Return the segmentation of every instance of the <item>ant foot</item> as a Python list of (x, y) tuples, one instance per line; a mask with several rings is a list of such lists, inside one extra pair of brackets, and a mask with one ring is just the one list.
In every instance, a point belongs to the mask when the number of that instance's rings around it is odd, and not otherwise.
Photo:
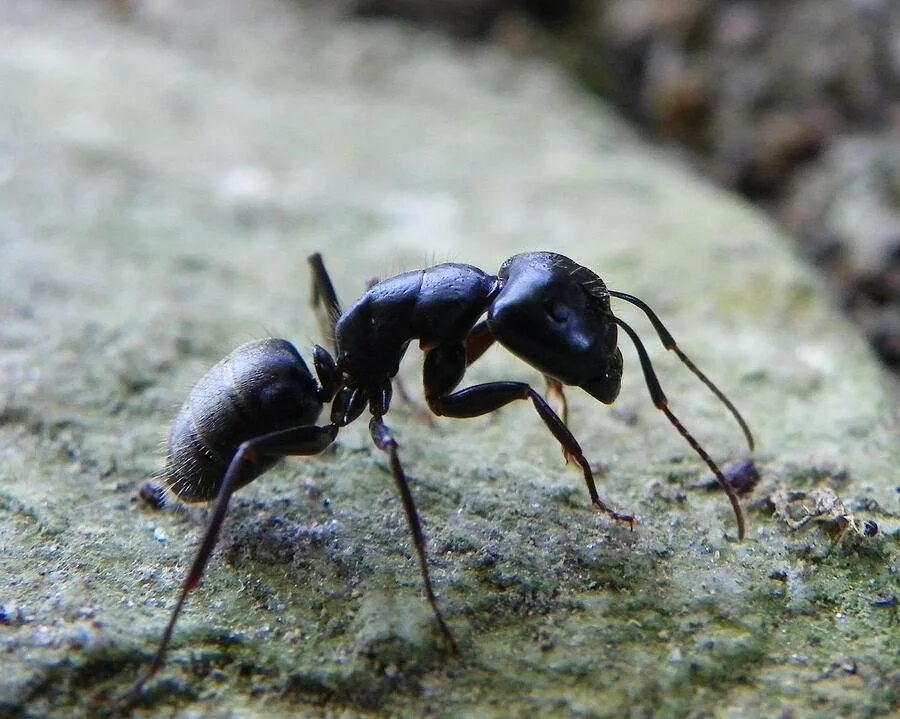
[(628, 524), (631, 531), (633, 531), (637, 520), (631, 515), (620, 513), (613, 510), (601, 501), (596, 501), (592, 503), (596, 509), (610, 516), (614, 521), (626, 523)]
[(628, 523), (630, 531), (634, 531), (634, 526), (637, 521), (633, 516), (619, 513), (614, 511), (610, 511), (609, 513), (613, 520), (619, 522)]

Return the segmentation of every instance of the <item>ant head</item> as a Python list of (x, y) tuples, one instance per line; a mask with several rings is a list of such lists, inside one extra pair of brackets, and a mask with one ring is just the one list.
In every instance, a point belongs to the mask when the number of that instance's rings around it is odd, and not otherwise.
[(610, 309), (609, 294), (602, 280), (593, 272), (562, 255), (546, 252), (518, 254), (504, 262), (499, 272), (502, 288), (488, 310), (489, 327), (498, 341), (519, 357), (543, 373), (566, 384), (580, 387), (599, 400), (608, 404), (614, 401), (619, 392), (622, 370), (622, 357), (617, 345), (617, 327)]

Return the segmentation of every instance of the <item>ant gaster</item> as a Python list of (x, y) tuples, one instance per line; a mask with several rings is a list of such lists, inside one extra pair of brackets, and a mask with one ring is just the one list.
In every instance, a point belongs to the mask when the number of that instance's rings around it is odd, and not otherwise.
[[(189, 592), (198, 585), (214, 547), (233, 492), (267, 471), (281, 456), (318, 454), (333, 443), (340, 429), (357, 419), (368, 406), (370, 434), (376, 446), (386, 453), (413, 538), (427, 598), (443, 636), (455, 652), (457, 646), (437, 604), (427, 567), (425, 538), (400, 460), (397, 441), (383, 418), (390, 408), (392, 383), (410, 341), (418, 340), (424, 356), (423, 382), (427, 406), (435, 415), (458, 418), (483, 416), (517, 400), (529, 400), (567, 457), (581, 468), (593, 507), (632, 526), (634, 517), (614, 511), (598, 496), (590, 465), (566, 424), (564, 386), (577, 386), (605, 404), (613, 403), (619, 392), (623, 364), (616, 333), (620, 326), (634, 343), (652, 400), (712, 471), (733, 505), (740, 539), (745, 535), (744, 518), (736, 494), (714, 461), (671, 412), (644, 347), (634, 330), (610, 311), (611, 296), (638, 306), (649, 318), (665, 347), (673, 351), (733, 413), (752, 450), (753, 440), (748, 426), (733, 405), (684, 354), (653, 311), (641, 299), (608, 289), (594, 272), (557, 253), (535, 252), (516, 255), (504, 262), (496, 277), (468, 264), (447, 263), (394, 276), (373, 285), (344, 313), (319, 253), (309, 257), (313, 278), (312, 302), (336, 351), (336, 357), (317, 344), (312, 352), (315, 378), (294, 346), (286, 340), (270, 338), (244, 344), (211, 368), (193, 389), (172, 426), (164, 484), (184, 502), (215, 501), (214, 511), (149, 669), (125, 696), (134, 696), (162, 665), (177, 620)], [(495, 381), (459, 389), (465, 370), (496, 341), (543, 374), (550, 393), (563, 402), (562, 419), (529, 383), (514, 381)], [(328, 423), (316, 424), (324, 404), (331, 403)]]

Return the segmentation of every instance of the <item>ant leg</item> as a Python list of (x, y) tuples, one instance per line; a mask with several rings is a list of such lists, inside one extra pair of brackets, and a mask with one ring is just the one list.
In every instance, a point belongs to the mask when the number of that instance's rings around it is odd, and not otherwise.
[(582, 470), (591, 501), (594, 506), (618, 521), (626, 522), (633, 527), (634, 517), (614, 511), (601, 500), (597, 492), (591, 468), (576, 439), (540, 394), (524, 382), (502, 381), (476, 385), (453, 392), (461, 380), (465, 369), (465, 347), (452, 345), (439, 347), (426, 353), (424, 365), (424, 377), (427, 400), (431, 409), (436, 415), (457, 418), (467, 418), (488, 414), (516, 400), (530, 400), (541, 419), (560, 444), (566, 456), (571, 458)]
[(495, 338), (488, 325), (487, 321), (484, 320), (475, 325), (469, 333), (466, 340), (466, 366), (468, 367), (480, 358), (495, 342)]
[(568, 404), (564, 392), (564, 385), (558, 380), (549, 376), (544, 375), (546, 386), (546, 395), (548, 399), (553, 398), (557, 401), (562, 422), (568, 426)]
[[(476, 361), (493, 345), (496, 340), (488, 325), (488, 321), (484, 320), (473, 327), (466, 340), (466, 367), (470, 366)], [(568, 424), (568, 406), (564, 391), (564, 385), (554, 378), (544, 375), (546, 386), (546, 395), (556, 399), (560, 408), (560, 412), (563, 423)]]
[(218, 492), (212, 517), (203, 536), (200, 548), (183, 583), (178, 599), (159, 644), (150, 668), (116, 703), (137, 697), (147, 681), (151, 679), (162, 666), (178, 618), (189, 593), (198, 586), (218, 537), (232, 494), (247, 482), (246, 478), (248, 474), (252, 476), (258, 463), (264, 458), (318, 454), (334, 441), (338, 430), (336, 425), (331, 424), (326, 426), (302, 426), (279, 431), (248, 440), (240, 445), (229, 465)]
[(324, 404), (331, 402), (335, 395), (341, 384), (341, 378), (335, 361), (331, 354), (325, 349), (319, 345), (315, 345), (313, 351), (313, 359), (314, 367), (319, 383), (318, 396), (320, 401)]
[(400, 494), (408, 525), (412, 533), (425, 589), (426, 596), (441, 632), (448, 643), (453, 653), (458, 654), (459, 648), (441, 613), (431, 583), (426, 554), (426, 541), (419, 517), (398, 455), (398, 444), (392, 435), (390, 430), (384, 423), (381, 416), (377, 414), (370, 420), (370, 432), (375, 445), (388, 455), (393, 476)]
[[(547, 375), (543, 375), (546, 385), (545, 397), (549, 400), (552, 398), (556, 400), (559, 415), (563, 424), (568, 425), (568, 404), (564, 392), (564, 385), (559, 381)], [(565, 448), (563, 448), (563, 454), (566, 464), (569, 464), (571, 458)]]
[(312, 274), (312, 285), (311, 304), (316, 314), (322, 336), (329, 343), (331, 352), (335, 352), (335, 326), (342, 313), (341, 307), (332, 282), (324, 264), (321, 254), (317, 252), (309, 256), (308, 261), (310, 265)]

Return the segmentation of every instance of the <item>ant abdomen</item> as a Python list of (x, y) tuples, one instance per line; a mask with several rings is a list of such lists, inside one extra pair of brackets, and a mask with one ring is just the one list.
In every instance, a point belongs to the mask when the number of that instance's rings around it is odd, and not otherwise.
[[(182, 500), (188, 502), (208, 501), (216, 497), (227, 469), (240, 444), (247, 440), (290, 427), (315, 424), (322, 407), (317, 384), (299, 353), (291, 343), (283, 339), (267, 338), (243, 344), (211, 368), (195, 385), (172, 425), (167, 453), (165, 486)], [(256, 464), (241, 475), (240, 487), (256, 478), (277, 462), (277, 458), (260, 457)]]

